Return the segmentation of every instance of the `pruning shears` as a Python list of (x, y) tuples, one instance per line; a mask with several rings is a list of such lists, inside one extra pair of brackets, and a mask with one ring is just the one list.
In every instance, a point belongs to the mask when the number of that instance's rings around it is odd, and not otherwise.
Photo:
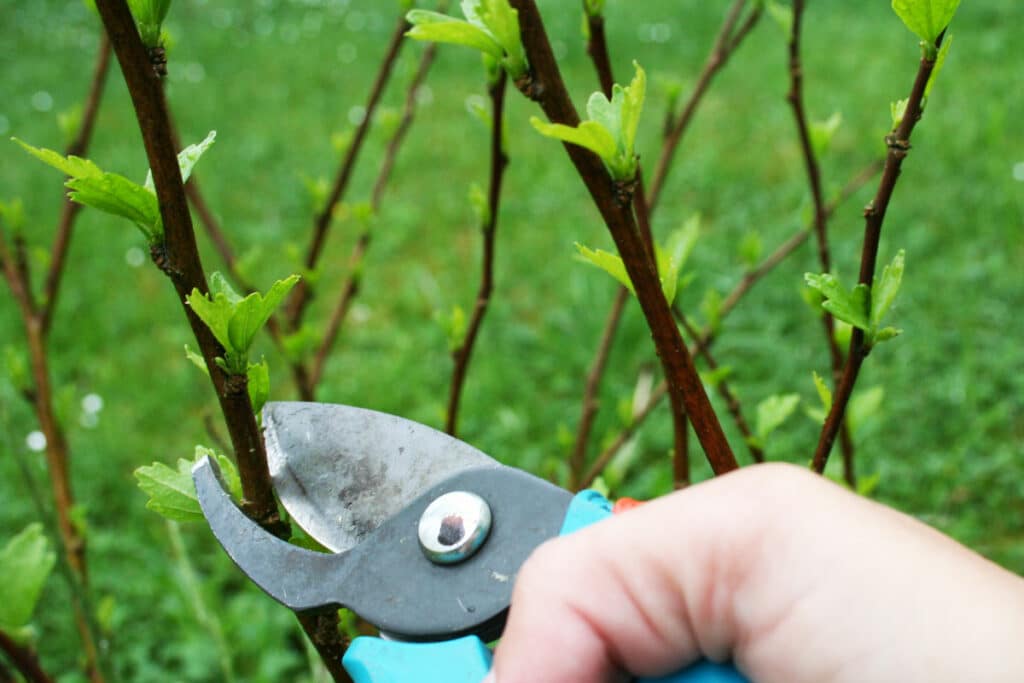
[[(343, 658), (343, 665), (357, 683), (478, 683), (490, 669), (491, 653), (485, 644), (501, 636), (517, 571), (533, 550), (547, 539), (574, 531), (611, 515), (611, 504), (596, 491), (571, 493), (523, 471), (503, 465), (465, 442), (408, 419), (360, 408), (322, 403), (282, 402), (266, 404), (263, 415), (269, 467), (278, 496), (294, 521), (331, 553), (318, 552), (292, 545), (263, 530), (240, 511), (220, 481), (216, 463), (207, 456), (192, 468), (199, 502), (216, 538), (239, 568), (271, 597), (299, 612), (348, 608), (379, 629), (382, 637), (355, 638)], [(703, 661), (678, 673), (657, 679), (657, 683), (746, 683), (734, 667)]]

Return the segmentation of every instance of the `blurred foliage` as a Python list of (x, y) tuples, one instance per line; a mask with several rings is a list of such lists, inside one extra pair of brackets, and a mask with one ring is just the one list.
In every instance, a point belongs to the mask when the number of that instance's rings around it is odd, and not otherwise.
[[(913, 265), (888, 316), (905, 334), (871, 354), (861, 380), (858, 467), (875, 498), (918, 516), (1018, 572), (1024, 570), (1024, 328), (1022, 288), (1024, 200), (1024, 91), (1017, 87), (1024, 59), (1016, 44), (1024, 9), (1019, 3), (965, 3), (956, 17), (957, 39), (933, 92), (887, 217), (880, 258), (884, 264), (905, 248)], [(209, 384), (180, 352), (191, 336), (167, 279), (148, 263), (144, 240), (125, 223), (86, 209), (78, 223), (50, 344), (51, 370), (72, 451), (72, 476), (88, 531), (90, 571), (110, 669), (119, 681), (221, 681), (224, 664), (202, 616), (165, 522), (147, 509), (131, 472), (154, 461), (172, 463), (209, 439), (203, 420), (217, 411)], [(205, 158), (196, 175), (258, 289), (293, 269), (288, 245), (304, 245), (312, 219), (308, 178), (332, 177), (338, 156), (331, 139), (360, 118), (374, 70), (402, 4), (349, 0), (234, 1), (176, 0), (163, 24), (169, 71), (167, 91), (185, 141), (219, 130), (217, 149)], [(575, 261), (573, 243), (614, 248), (560, 147), (541, 140), (528, 124), (533, 105), (510, 95), (507, 120), (508, 171), (498, 228), (496, 290), (465, 390), (461, 437), (498, 458), (547, 476), (564, 477), (585, 376), (616, 283)], [(487, 87), (476, 53), (444, 47), (419, 97), (420, 111), (375, 221), (374, 240), (362, 268), (361, 291), (327, 369), (319, 399), (384, 410), (439, 427), (443, 421), (451, 365), (445, 331), (433, 322), (436, 311), (470, 307), (478, 284), (479, 218), (465, 199), (467, 185), (486, 181), (486, 130), (468, 123), (466, 109)], [(714, 84), (684, 141), (652, 226), (662, 239), (685, 218), (700, 212), (703, 232), (685, 267), (695, 278), (676, 298), (685, 311), (715, 320), (723, 297), (758, 253), (768, 253), (809, 216), (806, 181), (788, 105), (784, 34), (770, 24), (758, 27)], [(888, 4), (822, 0), (809, 7), (804, 63), (809, 117), (817, 121), (842, 112), (821, 164), (828, 193), (883, 152), (891, 102), (907, 94), (921, 51)], [(65, 115), (82, 100), (98, 38), (96, 17), (80, 2), (13, 0), (0, 33), (0, 133), (59, 150), (72, 124)], [(750, 419), (768, 396), (799, 394), (805, 407), (821, 405), (809, 373), (830, 376), (815, 310), (800, 303), (803, 272), (818, 270), (813, 250), (804, 248), (755, 289), (721, 325), (717, 354)], [(181, 526), (182, 547), (197, 577), (199, 597), (233, 647), (233, 675), (244, 681), (312, 680), (294, 617), (247, 582), (200, 524)], [(626, 80), (636, 59), (659, 81), (681, 79), (684, 99), (725, 10), (723, 3), (609, 0), (603, 10), (616, 76)], [(35, 417), (19, 395), (25, 363), (20, 319), (6, 289), (0, 296), (0, 345), (12, 374), (0, 380), (3, 504), (0, 508), (0, 545), (38, 519), (18, 462), (45, 492), (44, 460), (29, 448)], [(0, 144), (0, 200), (21, 200), (31, 262), (39, 275), (59, 212), (60, 180), (9, 142)], [(618, 405), (632, 400), (640, 371), (656, 366), (644, 320), (631, 302), (611, 356), (593, 446), (604, 446), (622, 426)], [(671, 423), (661, 408), (638, 431), (604, 480), (613, 495), (654, 496), (670, 489)], [(114, 65), (89, 156), (136, 179), (147, 167), (127, 93)], [(54, 575), (45, 586), (35, 617), (43, 664), (66, 682), (81, 680), (66, 585)], [(576, 103), (597, 87), (580, 35), (580, 5), (549, 0), (540, 4)], [(868, 187), (836, 213), (831, 230), (836, 270), (846, 283), (854, 280)], [(769, 455), (804, 463), (810, 458), (819, 424), (792, 417), (770, 433)], [(359, 226), (339, 221), (314, 284), (327, 293), (338, 288)], [(656, 159), (665, 107), (681, 96), (651, 91), (635, 144), (644, 165)], [(346, 201), (367, 201), (387, 137), (374, 129)], [(284, 360), (260, 334), (252, 353), (269, 359), (274, 399), (295, 398)], [(423, 45), (406, 44), (384, 105), (399, 109)], [(313, 336), (334, 303), (325, 294), (312, 307)], [(201, 237), (206, 270), (223, 269), (212, 247)], [(729, 438), (742, 458), (742, 439), (725, 418)], [(102, 410), (86, 410), (86, 396), (102, 396)], [(695, 456), (695, 478), (709, 477), (708, 466)]]

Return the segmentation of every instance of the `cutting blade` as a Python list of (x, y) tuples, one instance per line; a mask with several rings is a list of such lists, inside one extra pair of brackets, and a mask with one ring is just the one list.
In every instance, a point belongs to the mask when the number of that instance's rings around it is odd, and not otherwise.
[(392, 415), (356, 407), (333, 404), (301, 402), (271, 402), (262, 409), (269, 468), (279, 499), (295, 522), (323, 546), (337, 553), (349, 550), (429, 488), (462, 471), (475, 468), (500, 467), (499, 463), (466, 443), (424, 425)]

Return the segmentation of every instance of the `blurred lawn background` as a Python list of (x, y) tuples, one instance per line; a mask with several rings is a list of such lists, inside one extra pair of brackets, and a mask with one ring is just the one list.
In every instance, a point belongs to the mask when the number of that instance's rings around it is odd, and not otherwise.
[[(921, 123), (886, 220), (880, 260), (907, 249), (906, 277), (891, 319), (905, 334), (871, 354), (858, 387), (884, 387), (881, 406), (856, 428), (859, 473), (879, 478), (873, 496), (940, 528), (1017, 572), (1024, 572), (1024, 238), (1024, 57), (1017, 40), (1024, 12), (1021, 4), (964, 2), (954, 23), (955, 43)], [(169, 283), (149, 262), (142, 237), (127, 224), (86, 209), (78, 223), (50, 345), (52, 375), (71, 445), (74, 488), (88, 529), (90, 569), (113, 675), (122, 681), (224, 680), (227, 665), (240, 681), (304, 680), (307, 658), (291, 616), (244, 581), (200, 525), (181, 527), (182, 546), (164, 521), (146, 509), (131, 473), (139, 465), (191, 456), (196, 443), (210, 444), (202, 419), (216, 410), (208, 382), (183, 356), (191, 337)], [(338, 162), (329, 140), (358, 118), (399, 4), (353, 0), (226, 2), (174, 0), (166, 28), (170, 34), (168, 94), (186, 143), (217, 129), (217, 142), (196, 170), (205, 193), (259, 287), (297, 270), (314, 209), (307, 182), (331, 177)], [(538, 137), (527, 122), (535, 107), (512, 91), (508, 99), (509, 166), (498, 229), (496, 292), (476, 350), (463, 401), (461, 437), (503, 461), (555, 478), (564, 476), (586, 372), (615, 287), (610, 278), (573, 260), (575, 241), (611, 250), (611, 241), (558, 143)], [(318, 398), (391, 412), (441, 427), (451, 367), (437, 312), (472, 307), (478, 280), (480, 236), (466, 196), (471, 183), (487, 184), (487, 131), (466, 109), (485, 93), (479, 59), (467, 50), (442, 47), (375, 225), (361, 294), (330, 362)], [(661, 236), (698, 211), (705, 226), (679, 303), (695, 317), (708, 289), (726, 293), (744, 272), (736, 245), (756, 230), (767, 253), (809, 217), (808, 191), (790, 110), (784, 33), (766, 17), (717, 80), (685, 137), (654, 222)], [(815, 120), (841, 111), (843, 123), (821, 165), (831, 191), (884, 151), (890, 102), (906, 96), (918, 64), (918, 43), (884, 3), (817, 0), (807, 10), (804, 54), (807, 106)], [(768, 443), (769, 458), (808, 462), (819, 428), (802, 410), (818, 405), (810, 373), (827, 374), (827, 353), (816, 316), (800, 297), (804, 271), (818, 270), (814, 250), (804, 247), (760, 284), (726, 321), (716, 350), (748, 412), (770, 394), (797, 392), (804, 404)], [(57, 115), (82, 101), (98, 39), (99, 20), (80, 2), (4, 0), (0, 33), (0, 134), (62, 150)], [(657, 156), (665, 99), (660, 78), (693, 83), (728, 3), (608, 0), (607, 25), (615, 74), (625, 82), (636, 58), (652, 78), (639, 143), (649, 165)], [(2, 384), (0, 543), (37, 518), (15, 458), (24, 458), (49, 501), (43, 458), (26, 445), (35, 418), (7, 378)], [(6, 142), (0, 144), (0, 198), (24, 200), (37, 274), (45, 260), (62, 193), (59, 176)], [(634, 304), (626, 314), (602, 390), (597, 442), (621, 429), (620, 402), (631, 400), (638, 372), (660, 373), (642, 317)], [(664, 406), (640, 430), (608, 477), (616, 494), (649, 497), (669, 491), (671, 430)], [(147, 165), (129, 99), (114, 63), (89, 156), (103, 167), (142, 180)], [(37, 618), (43, 666), (72, 682), (78, 655), (65, 586), (56, 575), (49, 581)], [(579, 3), (549, 0), (541, 7), (578, 107), (597, 85), (581, 39)], [(367, 202), (386, 138), (424, 45), (408, 44), (347, 200)], [(861, 208), (875, 191), (873, 182), (838, 211), (831, 225), (835, 266), (848, 282), (855, 277), (862, 233)], [(313, 319), (325, 320), (359, 226), (343, 217), (331, 233)], [(0, 346), (23, 355), (22, 323), (6, 288), (0, 299)], [(276, 400), (296, 397), (283, 361), (264, 338)], [(749, 460), (741, 440), (718, 405), (740, 461)], [(97, 421), (81, 408), (89, 393), (103, 398)], [(202, 237), (207, 272), (224, 268)], [(215, 645), (218, 628), (233, 646), (226, 658)], [(710, 476), (696, 451), (695, 479)]]

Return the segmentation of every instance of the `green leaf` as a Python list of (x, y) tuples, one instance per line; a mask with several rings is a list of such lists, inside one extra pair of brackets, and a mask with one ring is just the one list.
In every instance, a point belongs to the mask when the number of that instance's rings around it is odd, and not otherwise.
[(437, 318), (446, 336), (448, 348), (449, 352), (453, 353), (461, 349), (465, 342), (467, 331), (467, 318), (464, 310), (460, 305), (455, 305), (452, 309), (449, 314), (445, 315), (439, 313)]
[(635, 290), (626, 270), (622, 259), (618, 255), (599, 249), (591, 249), (580, 243), (575, 244), (581, 260), (597, 267), (609, 274), (635, 295)]
[(772, 0), (767, 0), (766, 7), (769, 15), (783, 31), (787, 41), (792, 39), (793, 26), (794, 20), (792, 7)]
[(700, 224), (700, 215), (694, 215), (681, 227), (670, 234), (664, 248), (655, 247), (659, 276), (664, 296), (670, 306), (673, 302), (678, 290), (680, 274), (692, 251), (699, 236)]
[(243, 297), (234, 290), (230, 283), (224, 275), (218, 271), (214, 271), (211, 275), (209, 281), (210, 292), (212, 296), (223, 294), (229, 303), (234, 306), (241, 302)]
[(826, 121), (811, 121), (809, 128), (809, 134), (812, 146), (817, 156), (823, 155), (829, 148), (836, 132), (842, 124), (842, 116), (840, 112), (835, 112)]
[(953, 34), (947, 33), (944, 37), (942, 45), (938, 53), (931, 73), (924, 92), (924, 98), (926, 102), (929, 97), (938, 75), (943, 67), (951, 45), (953, 41)]
[(890, 264), (886, 265), (881, 274), (874, 282), (871, 293), (871, 309), (870, 322), (872, 328), (877, 328), (894, 301), (900, 288), (904, 271), (905, 251), (901, 249)]
[(143, 43), (148, 47), (156, 47), (159, 43), (161, 28), (170, 6), (170, 0), (128, 0), (128, 5), (135, 20)]
[[(188, 181), (196, 164), (203, 155), (210, 147), (214, 143), (216, 136), (216, 130), (209, 132), (206, 138), (200, 143), (189, 145), (176, 155), (183, 184)], [(155, 188), (151, 171), (148, 171), (144, 187), (151, 192), (155, 192)]]
[(154, 195), (129, 179), (115, 173), (104, 173), (98, 177), (77, 178), (68, 180), (65, 184), (71, 191), (67, 194), (71, 200), (107, 213), (129, 219), (140, 229), (150, 242), (158, 241), (163, 232), (158, 202)]
[(766, 398), (757, 405), (756, 412), (756, 435), (763, 445), (768, 436), (786, 421), (793, 413), (800, 401), (800, 396), (796, 394), (787, 394), (783, 395), (773, 395)]
[(713, 333), (717, 333), (721, 325), (721, 310), (723, 302), (721, 293), (714, 289), (710, 289), (705, 292), (700, 305), (700, 310), (707, 326)]
[(857, 482), (856, 491), (859, 495), (866, 497), (871, 497), (871, 496), (877, 488), (880, 482), (881, 472), (876, 472), (869, 476), (859, 478)]
[(104, 172), (90, 160), (70, 155), (65, 157), (54, 151), (49, 149), (34, 147), (17, 138), (10, 138), (30, 154), (47, 164), (61, 171), (66, 175), (75, 178), (101, 177)]
[(525, 52), (521, 41), (518, 17), (518, 12), (512, 8), (507, 0), (463, 0), (462, 6), (465, 12), (467, 6), (475, 5), (479, 18), (503, 50), (506, 56), (506, 67), (510, 75), (515, 79), (525, 74), (527, 70)]
[(64, 157), (51, 150), (33, 147), (15, 138), (14, 139), (21, 147), (40, 160), (71, 177), (65, 184), (71, 191), (68, 195), (72, 200), (108, 213), (126, 218), (134, 222), (151, 242), (158, 240), (163, 232), (157, 198), (143, 187), (118, 174), (103, 171), (91, 161), (73, 156)]
[(248, 392), (254, 413), (259, 416), (262, 409), (269, 397), (270, 387), (269, 366), (265, 358), (261, 358), (260, 363), (256, 364), (250, 363), (247, 368), (247, 384)]
[(556, 139), (583, 147), (593, 152), (606, 161), (614, 158), (616, 151), (616, 143), (610, 132), (602, 125), (594, 121), (584, 121), (575, 128), (562, 124), (555, 124), (544, 122), (535, 116), (529, 119), (534, 128), (544, 136)]
[(820, 292), (825, 298), (822, 307), (836, 318), (844, 321), (867, 332), (870, 328), (869, 321), (869, 294), (866, 286), (859, 284), (852, 290), (846, 290), (832, 274), (819, 274), (805, 273), (805, 281), (810, 287)]
[(907, 99), (902, 99), (892, 102), (890, 105), (890, 112), (893, 124), (893, 128), (897, 128), (901, 124), (903, 119), (905, 116), (909, 100)]
[(186, 358), (191, 362), (205, 374), (209, 376), (209, 371), (206, 365), (205, 360), (202, 355), (195, 351), (186, 343), (184, 347)]
[(56, 555), (43, 531), (42, 523), (32, 523), (8, 541), (0, 551), (0, 596), (0, 630), (11, 631), (25, 627), (31, 619), (43, 587), (56, 562)]
[(960, 0), (892, 0), (892, 8), (908, 28), (925, 42), (933, 53), (935, 43), (941, 33), (950, 23), (960, 3)]
[(748, 270), (754, 269), (759, 262), (763, 251), (763, 243), (760, 235), (758, 231), (754, 230), (746, 233), (740, 241), (738, 248), (739, 255), (742, 262)]
[(467, 46), (479, 50), (500, 60), (505, 56), (500, 44), (485, 30), (468, 22), (435, 12), (417, 9), (409, 12), (406, 16), (407, 21), (414, 26), (405, 34), (409, 37), (418, 40)]
[(237, 469), (232, 461), (225, 456), (203, 446), (196, 446), (194, 459), (192, 461), (182, 458), (177, 461), (177, 469), (173, 469), (162, 463), (155, 462), (150, 466), (139, 467), (134, 472), (138, 485), (149, 497), (145, 507), (169, 519), (179, 521), (199, 521), (204, 519), (197, 497), (191, 471), (195, 462), (207, 455), (214, 457), (220, 468), (222, 477), (230, 492), (236, 499), (240, 499), (242, 494), (240, 478)]
[(490, 209), (487, 196), (482, 187), (477, 182), (470, 185), (468, 194), (468, 198), (479, 225), (486, 226), (490, 221)]
[(814, 383), (818, 394), (825, 412), (826, 413), (830, 411), (832, 407), (833, 398), (831, 390), (821, 376), (814, 372), (812, 372)]
[(855, 433), (872, 417), (879, 413), (884, 397), (884, 386), (875, 386), (856, 392), (850, 400), (847, 410), (846, 419), (851, 431)]
[(214, 335), (218, 342), (226, 349), (232, 345), (228, 331), (228, 325), (234, 309), (232, 304), (223, 293), (215, 295), (212, 299), (208, 296), (201, 293), (198, 288), (194, 288), (190, 294), (186, 296), (186, 301), (198, 317), (204, 322)]
[(294, 274), (284, 279), (276, 281), (265, 296), (255, 291), (234, 305), (234, 310), (228, 325), (228, 332), (231, 350), (240, 355), (246, 354), (257, 334), (300, 278)]
[(586, 14), (593, 17), (601, 16), (604, 11), (606, 0), (584, 0), (584, 6)]
[(621, 139), (620, 144), (623, 152), (632, 161), (635, 156), (635, 142), (646, 93), (646, 73), (637, 61), (633, 61), (635, 73), (630, 85), (623, 89), (623, 99), (621, 107)]

